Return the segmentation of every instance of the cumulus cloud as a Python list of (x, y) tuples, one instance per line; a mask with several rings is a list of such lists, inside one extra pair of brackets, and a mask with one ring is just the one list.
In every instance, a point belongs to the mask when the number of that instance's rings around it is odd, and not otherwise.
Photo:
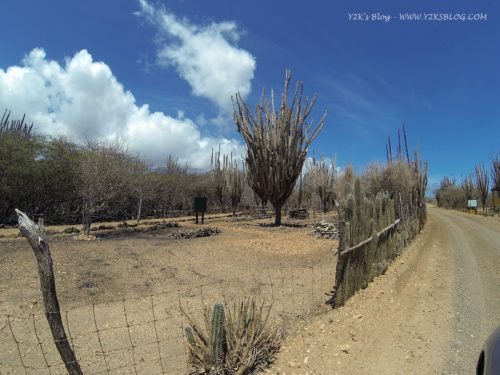
[(232, 110), (231, 96), (238, 92), (244, 97), (249, 94), (256, 64), (255, 59), (250, 53), (236, 46), (240, 33), (235, 22), (227, 22), (213, 23), (203, 26), (195, 25), (184, 19), (178, 19), (164, 8), (158, 9), (152, 6), (145, 0), (139, 0), (141, 10), (138, 14), (156, 27), (159, 37), (157, 54), (158, 64), (165, 66), (173, 66), (181, 77), (191, 85), (193, 95), (206, 98), (215, 104), (225, 115)]
[(76, 141), (81, 141), (86, 138), (93, 139), (122, 140), (133, 150), (157, 165), (166, 160), (168, 153), (177, 156), (182, 163), (187, 162), (193, 167), (203, 169), (209, 166), (212, 147), (216, 149), (220, 143), (222, 152), (239, 155), (243, 153), (243, 147), (237, 140), (202, 136), (197, 124), (180, 113), (175, 118), (160, 112), (151, 112), (148, 105), (137, 105), (134, 95), (125, 89), (113, 74), (109, 66), (102, 62), (93, 61), (91, 54), (86, 50), (79, 51), (72, 58), (68, 58), (63, 65), (56, 61), (48, 60), (43, 49), (33, 49), (23, 60), (21, 65), (8, 67), (5, 71), (0, 68), (0, 106), (12, 110), (13, 115), (20, 116), (25, 112), (28, 119), (34, 123), (36, 131), (53, 136), (65, 135)]

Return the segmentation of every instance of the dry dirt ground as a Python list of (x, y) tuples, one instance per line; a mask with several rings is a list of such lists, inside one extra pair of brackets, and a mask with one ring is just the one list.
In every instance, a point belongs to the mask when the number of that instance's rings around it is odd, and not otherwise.
[(304, 374), (469, 374), (475, 373), (475, 366), (481, 345), (486, 338), (500, 323), (500, 219), (488, 218), (430, 207), (428, 225), (401, 257), (397, 258), (386, 274), (379, 277), (363, 291), (359, 292), (342, 307), (315, 318), (285, 343), (276, 365), (267, 372), (283, 375)]
[[(336, 241), (317, 238), (311, 235), (311, 226), (269, 228), (270, 219), (234, 222), (227, 218), (207, 218), (204, 227), (215, 227), (221, 230), (219, 235), (184, 240), (167, 238), (177, 227), (158, 232), (101, 238), (94, 241), (75, 241), (72, 235), (57, 235), (49, 237), (54, 263), (58, 294), (65, 322), (69, 327), (77, 354), (86, 374), (102, 372), (115, 374), (134, 373), (150, 374), (161, 373), (182, 373), (186, 370), (179, 303), (199, 320), (203, 303), (225, 302), (230, 303), (237, 298), (255, 295), (273, 305), (273, 319), (296, 319), (324, 306), (325, 295), (332, 287), (334, 278)], [(52, 373), (64, 373), (47, 332), (34, 256), (25, 238), (11, 238), (18, 230), (0, 230), (4, 237), (0, 241), (0, 374), (24, 374), (24, 366), (29, 374)], [(190, 221), (180, 222), (183, 229), (200, 228)], [(47, 229), (61, 231), (63, 227), (48, 227)], [(303, 225), (312, 221), (294, 221)]]
[[(271, 228), (259, 226), (263, 221), (231, 222), (227, 219), (212, 219), (206, 224), (223, 230), (218, 236), (185, 240), (169, 240), (165, 233), (79, 242), (65, 236), (52, 242), (60, 301), (64, 311), (68, 311), (72, 337), (86, 374), (103, 372), (113, 374), (177, 374), (186, 372), (178, 304), (182, 303), (193, 314), (199, 312), (200, 300), (214, 302), (225, 296), (226, 302), (244, 295), (262, 295), (272, 299), (275, 319), (304, 318), (303, 323), (295, 326), (295, 334), (286, 340), (275, 366), (266, 372), (278, 374), (472, 374), (480, 346), (489, 332), (500, 323), (500, 220), (431, 208), (427, 226), (404, 253), (396, 259), (387, 272), (337, 310), (322, 309), (323, 313), (311, 318), (309, 314), (320, 307), (334, 279), (335, 257), (331, 255), (336, 243), (310, 236), (311, 228)], [(0, 239), (0, 317), (10, 314), (10, 322), (20, 344), (21, 359), (13, 343), (8, 320), (0, 321), (0, 364), (10, 363), (14, 366), (0, 366), (0, 374), (44, 374), (44, 358), (40, 355), (29, 319), (19, 317), (40, 312), (41, 302), (33, 254), (25, 239)], [(64, 373), (50, 347), (43, 345), (52, 374)], [(43, 315), (35, 315), (41, 341), (50, 340), (40, 329), (44, 319)], [(101, 331), (102, 350), (92, 326)], [(156, 334), (151, 333), (151, 317), (158, 324)], [(158, 341), (151, 344), (145, 337), (156, 337)], [(180, 224), (191, 229), (194, 225), (188, 222)], [(114, 350), (128, 340), (123, 350)], [(92, 306), (97, 317), (93, 321)]]

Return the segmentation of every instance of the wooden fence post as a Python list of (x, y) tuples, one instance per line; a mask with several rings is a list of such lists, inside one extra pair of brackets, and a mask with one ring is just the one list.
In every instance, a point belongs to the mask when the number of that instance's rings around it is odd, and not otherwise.
[(42, 293), (46, 317), (53, 337), (54, 343), (70, 375), (83, 375), (82, 371), (69, 342), (62, 322), (59, 303), (57, 298), (53, 268), (53, 264), (50, 250), (43, 227), (43, 220), (39, 220), (38, 225), (33, 222), (26, 214), (16, 209), (16, 213), (18, 217), (19, 228), (30, 244), (36, 257), (40, 282), (40, 286)]
[(348, 223), (340, 220), (339, 227), (339, 241), (337, 257), (338, 256), (336, 267), (335, 280), (335, 284), (330, 299), (326, 302), (334, 307), (342, 305), (344, 300), (343, 293), (344, 295), (343, 286), (343, 279), (345, 271), (344, 268), (345, 268), (344, 261), (345, 256), (342, 255), (343, 251), (347, 248), (348, 244), (347, 242), (349, 237), (347, 232), (349, 228)]

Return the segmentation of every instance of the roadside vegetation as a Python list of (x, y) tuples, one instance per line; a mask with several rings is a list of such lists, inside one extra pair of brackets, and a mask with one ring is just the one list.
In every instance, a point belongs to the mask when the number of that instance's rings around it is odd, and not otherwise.
[(468, 202), (474, 200), (477, 204), (477, 208), (481, 208), (481, 211), (486, 214), (489, 208), (493, 212), (500, 213), (500, 154), (498, 153), (491, 156), (491, 164), (489, 168), (484, 163), (476, 164), (474, 171), (468, 174), (460, 181), (455, 178), (446, 176), (441, 179), (439, 187), (434, 192), (438, 207), (461, 210), (470, 208), (474, 209), (476, 207), (469, 207)]

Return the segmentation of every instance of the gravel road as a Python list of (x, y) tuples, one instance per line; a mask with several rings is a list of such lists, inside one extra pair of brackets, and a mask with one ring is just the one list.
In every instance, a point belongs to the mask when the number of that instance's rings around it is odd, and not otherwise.
[(487, 218), (444, 209), (429, 208), (429, 219), (426, 227), (402, 256), (396, 259), (385, 275), (379, 277), (366, 289), (358, 293), (342, 307), (321, 316), (303, 326), (297, 334), (287, 340), (275, 366), (270, 372), (283, 375), (300, 374), (469, 374), (475, 373), (475, 365), (481, 344), (492, 330), (500, 324), (500, 220), (496, 218)]
[(444, 233), (438, 233), (447, 243), (453, 256), (455, 270), (454, 274), (455, 282), (453, 306), (456, 313), (452, 334), (451, 350), (448, 354), (447, 373), (470, 373), (475, 364), (480, 346), (485, 339), (500, 323), (500, 223), (498, 219), (487, 218), (444, 210), (435, 209), (431, 212), (443, 223), (446, 229)]

